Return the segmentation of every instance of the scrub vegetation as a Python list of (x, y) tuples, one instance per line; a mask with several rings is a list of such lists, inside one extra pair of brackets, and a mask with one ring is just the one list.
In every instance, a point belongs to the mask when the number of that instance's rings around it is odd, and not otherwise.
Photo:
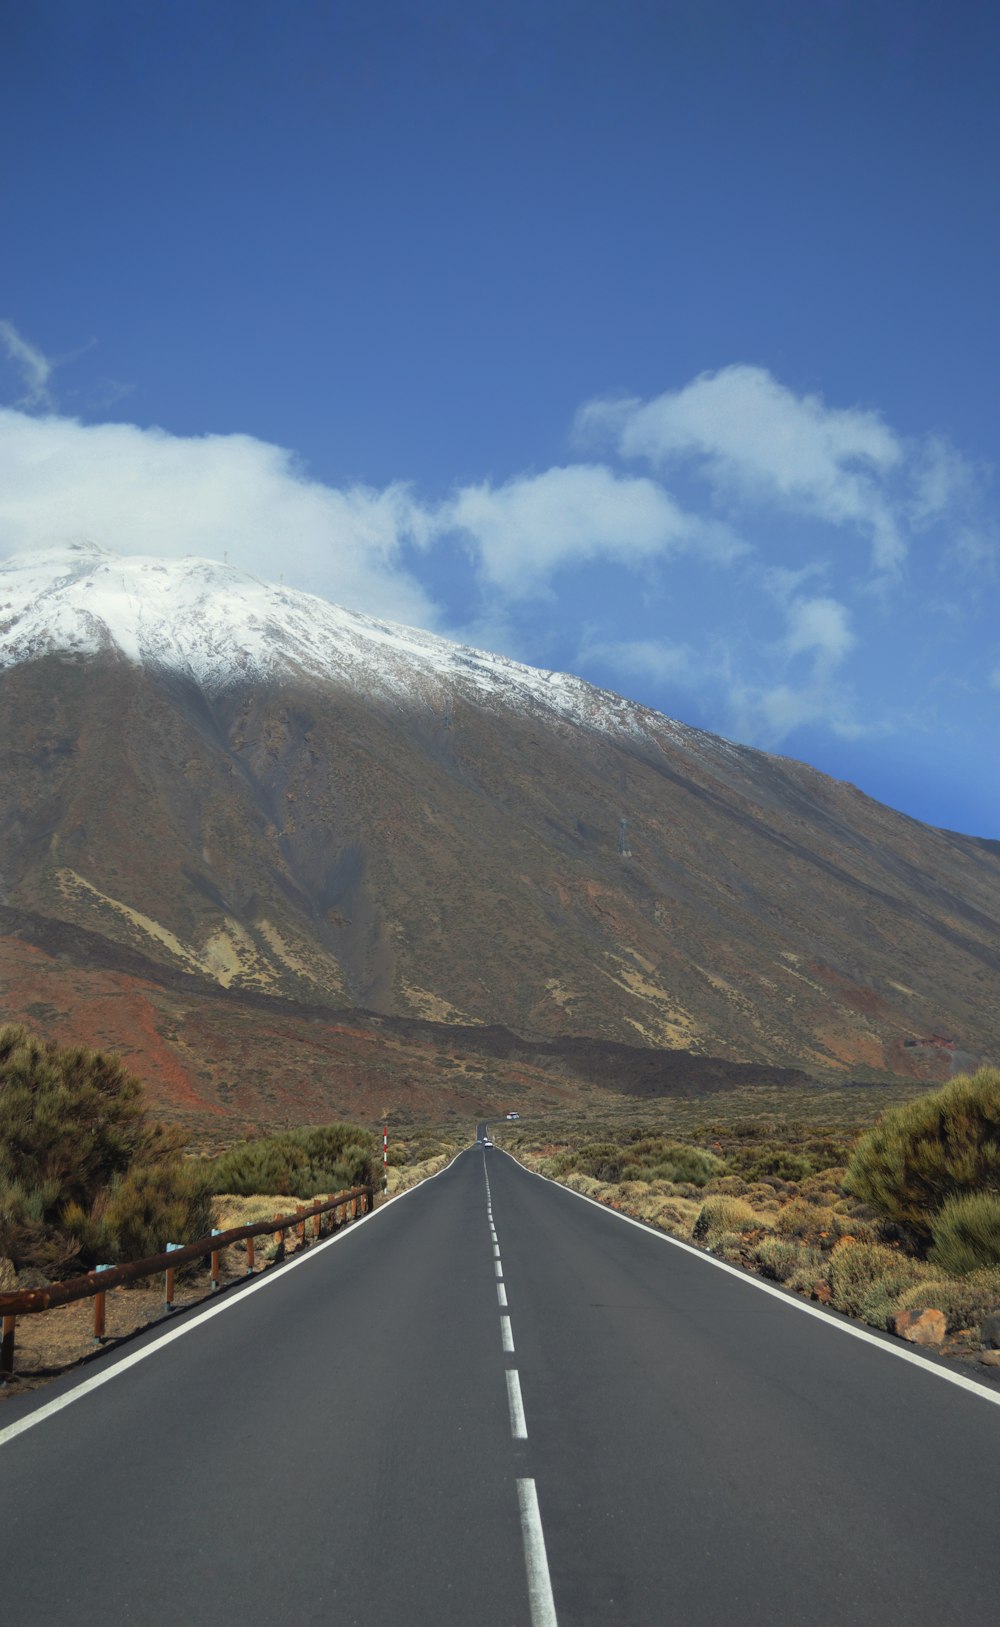
[(211, 1196), (203, 1168), (183, 1158), (180, 1133), (148, 1122), (141, 1085), (113, 1055), (81, 1048), (61, 1048), (36, 1038), (20, 1025), (0, 1028), (0, 1254), (7, 1277), (26, 1273), (52, 1280), (101, 1264), (123, 1261), (159, 1250), (166, 1239), (183, 1243), (204, 1235), (211, 1227)]
[(247, 1196), (264, 1193), (303, 1199), (375, 1182), (375, 1140), (371, 1133), (353, 1125), (338, 1123), (296, 1129), (239, 1143), (216, 1158), (208, 1168), (212, 1192)]
[(934, 1309), (945, 1313), (948, 1332), (974, 1340), (981, 1319), (1000, 1306), (1000, 1070), (983, 1069), (907, 1101), (890, 1103), (872, 1125), (858, 1124), (865, 1101), (856, 1094), (852, 1126), (849, 1100), (840, 1098), (836, 1120), (822, 1120), (823, 1097), (798, 1098), (799, 1119), (784, 1121), (772, 1106), (743, 1117), (751, 1099), (745, 1093), (709, 1122), (694, 1123), (690, 1102), (683, 1113), (664, 1103), (656, 1112), (640, 1108), (631, 1124), (624, 1113), (597, 1125), (567, 1116), (498, 1130), (503, 1145), (538, 1171), (787, 1287), (884, 1330), (901, 1310)]
[(248, 1203), (256, 1220), (280, 1211), (289, 1198), (310, 1198), (381, 1180), (375, 1137), (371, 1132), (347, 1123), (296, 1129), (245, 1141), (208, 1160), (187, 1155), (181, 1129), (164, 1127), (149, 1120), (142, 1085), (114, 1055), (81, 1047), (59, 1047), (35, 1036), (22, 1026), (0, 1027), (0, 1291), (32, 1287), (78, 1274), (98, 1264), (127, 1262), (161, 1252), (167, 1242), (186, 1243), (206, 1236), (212, 1228), (243, 1224)]

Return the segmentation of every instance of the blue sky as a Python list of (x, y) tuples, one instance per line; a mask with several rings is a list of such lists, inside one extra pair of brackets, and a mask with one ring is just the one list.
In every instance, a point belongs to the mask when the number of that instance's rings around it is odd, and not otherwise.
[(0, 554), (82, 535), (128, 552), (206, 553), (365, 610), (416, 623), (604, 684), (686, 721), (811, 763), (926, 821), (1000, 837), (997, 337), (1000, 8), (975, 0), (680, 0), (306, 3), (247, 0), (8, 0), (0, 12), (3, 262), (0, 271)]

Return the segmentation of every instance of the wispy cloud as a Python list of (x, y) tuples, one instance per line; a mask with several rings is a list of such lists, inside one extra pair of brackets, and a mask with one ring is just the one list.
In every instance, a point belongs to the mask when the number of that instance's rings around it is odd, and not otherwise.
[(0, 341), (20, 379), (24, 392), (14, 404), (27, 411), (47, 410), (53, 405), (49, 384), (55, 365), (39, 348), (23, 337), (11, 320), (0, 318)]
[(606, 662), (616, 671), (634, 678), (650, 679), (659, 684), (667, 683), (690, 684), (700, 669), (693, 646), (675, 643), (662, 639), (618, 640), (603, 638), (591, 631), (579, 645), (578, 662), (585, 667), (597, 662)]

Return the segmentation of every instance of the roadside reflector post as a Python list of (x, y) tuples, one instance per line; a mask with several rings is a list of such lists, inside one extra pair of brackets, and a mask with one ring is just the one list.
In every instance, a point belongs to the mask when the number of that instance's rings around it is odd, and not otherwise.
[[(105, 1338), (106, 1318), (106, 1291), (102, 1290), (95, 1295), (94, 1306), (94, 1344), (102, 1344)], [(94, 1272), (101, 1272), (113, 1269), (113, 1264), (99, 1264), (94, 1267)]]
[[(175, 1271), (173, 1267), (168, 1267), (165, 1271), (165, 1286), (164, 1290), (165, 1296), (164, 1302), (167, 1312), (173, 1311), (174, 1303)], [(167, 1242), (163, 1251), (169, 1253), (179, 1249), (184, 1245)]]
[(2, 1321), (2, 1340), (0, 1340), (0, 1384), (14, 1377), (14, 1355), (16, 1324), (16, 1316), (4, 1314)]
[[(218, 1249), (211, 1250), (211, 1270), (212, 1292), (218, 1291), (219, 1286), (219, 1267), (220, 1253)], [(212, 1228), (210, 1235), (214, 1237), (220, 1235), (219, 1228)]]
[(388, 1128), (387, 1117), (383, 1127), (383, 1180), (382, 1184), (383, 1196), (387, 1196), (388, 1174)]
[(255, 1239), (251, 1237), (246, 1238), (247, 1262), (247, 1274), (253, 1274), (255, 1269)]

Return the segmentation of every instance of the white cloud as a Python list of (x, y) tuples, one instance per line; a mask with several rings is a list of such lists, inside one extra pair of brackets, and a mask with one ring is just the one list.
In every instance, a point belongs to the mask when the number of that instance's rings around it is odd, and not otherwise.
[(718, 497), (733, 502), (770, 504), (835, 525), (856, 527), (869, 537), (875, 569), (882, 574), (896, 572), (905, 557), (907, 540), (887, 484), (906, 459), (905, 445), (877, 413), (860, 408), (833, 409), (815, 395), (796, 396), (763, 368), (736, 364), (713, 374), (703, 374), (681, 389), (649, 400), (592, 401), (578, 415), (576, 427), (580, 437), (613, 445), (623, 458), (644, 458), (657, 468), (688, 461), (709, 480)]
[(427, 627), (438, 624), (438, 608), (401, 562), (404, 541), (427, 536), (430, 518), (403, 485), (393, 485), (379, 491), (357, 485), (340, 491), (310, 479), (289, 451), (242, 434), (183, 437), (127, 424), (84, 425), (69, 418), (35, 417), (10, 409), (0, 409), (0, 553), (12, 553), (57, 542), (87, 540), (126, 554), (229, 556), (241, 568), (272, 580), (282, 571), (288, 581), (358, 609)]
[(693, 649), (688, 645), (672, 643), (662, 639), (612, 640), (591, 636), (582, 643), (577, 658), (580, 663), (587, 665), (595, 661), (606, 661), (617, 671), (630, 676), (651, 680), (657, 683), (683, 683), (690, 680), (694, 672), (698, 670)]
[(800, 687), (787, 684), (778, 684), (763, 688), (746, 687), (733, 692), (729, 699), (737, 737), (772, 749), (780, 747), (798, 730), (805, 727), (823, 727), (840, 738), (853, 739), (885, 733), (885, 726), (879, 722), (862, 722), (857, 718), (854, 700), (850, 692), (837, 690), (821, 684), (809, 684)]
[(718, 562), (733, 558), (745, 547), (726, 525), (685, 513), (665, 489), (652, 479), (620, 477), (603, 465), (582, 464), (551, 468), (539, 475), (518, 477), (497, 488), (489, 483), (464, 487), (437, 513), (436, 528), (463, 533), (486, 581), (512, 599), (530, 597), (543, 590), (548, 579), (562, 567), (598, 559), (612, 560), (629, 565), (692, 550)]
[(849, 614), (845, 606), (830, 597), (809, 599), (793, 599), (788, 608), (788, 628), (785, 645), (790, 657), (808, 652), (827, 667), (840, 664), (857, 642), (849, 626)]
[(41, 350), (25, 339), (9, 319), (0, 319), (0, 341), (21, 378), (25, 393), (17, 402), (17, 406), (27, 410), (46, 409), (52, 405), (49, 389), (49, 383), (55, 364), (44, 355)]
[(958, 452), (943, 436), (931, 435), (926, 437), (912, 449), (911, 487), (908, 508), (910, 522), (916, 530), (927, 526), (955, 509), (979, 500), (988, 481), (988, 473)]

